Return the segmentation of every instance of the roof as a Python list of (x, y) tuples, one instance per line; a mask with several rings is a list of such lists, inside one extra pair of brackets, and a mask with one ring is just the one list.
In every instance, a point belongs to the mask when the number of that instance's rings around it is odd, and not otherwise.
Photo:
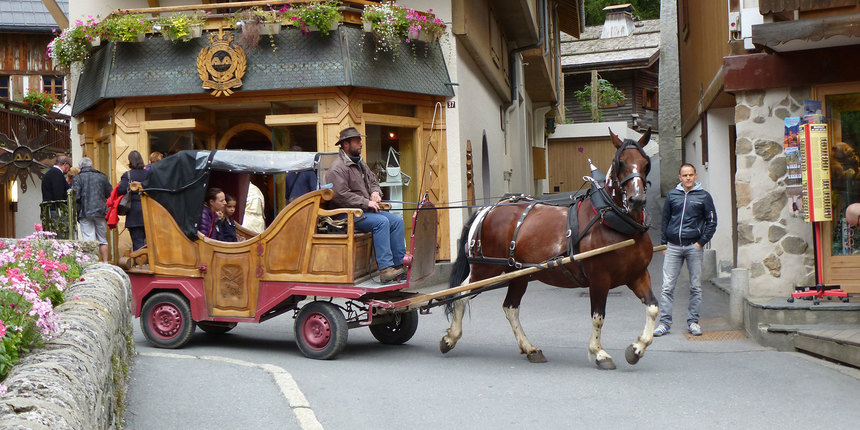
[[(267, 36), (262, 40), (258, 49), (247, 52), (247, 68), (238, 92), (353, 86), (443, 97), (454, 96), (440, 44), (436, 43), (423, 46), (417, 42), (411, 46), (404, 43), (399, 47), (399, 57), (393, 62), (389, 53), (376, 53), (373, 35), (365, 35), (358, 26), (342, 25), (327, 38), (317, 35), (303, 36), (297, 29), (290, 27), (273, 36), (273, 41), (280, 49), (272, 50)], [(198, 53), (210, 43), (206, 36), (183, 43), (173, 43), (160, 37), (149, 37), (144, 42), (103, 44), (85, 64), (78, 82), (72, 114), (76, 116), (89, 109), (102, 100), (132, 97), (201, 94), (210, 92), (203, 89), (196, 65)]]
[(660, 42), (660, 20), (643, 20), (637, 22), (632, 35), (624, 37), (601, 39), (600, 36), (603, 30), (603, 26), (593, 26), (587, 27), (578, 40), (566, 34), (562, 34), (561, 43), (561, 64), (565, 72), (596, 69), (601, 70), (648, 67), (659, 58)]
[[(30, 31), (37, 30), (48, 31), (59, 28), (55, 21), (41, 0), (0, 0), (0, 30), (19, 30)], [(68, 15), (69, 0), (57, 0), (58, 5), (66, 16)]]

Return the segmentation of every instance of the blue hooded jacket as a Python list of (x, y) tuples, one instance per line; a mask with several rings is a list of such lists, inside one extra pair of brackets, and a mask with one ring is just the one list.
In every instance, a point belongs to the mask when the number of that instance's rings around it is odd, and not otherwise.
[(661, 244), (671, 243), (677, 245), (685, 246), (695, 243), (703, 246), (709, 242), (715, 233), (717, 222), (716, 211), (712, 198), (709, 193), (702, 188), (701, 184), (697, 182), (689, 192), (685, 191), (681, 183), (668, 193), (663, 207)]

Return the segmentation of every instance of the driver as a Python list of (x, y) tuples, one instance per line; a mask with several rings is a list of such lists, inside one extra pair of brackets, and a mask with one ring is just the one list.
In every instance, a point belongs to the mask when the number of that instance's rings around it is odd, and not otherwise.
[(362, 232), (371, 232), (377, 264), (380, 269), (380, 282), (387, 283), (400, 280), (406, 273), (402, 263), (405, 252), (404, 220), (399, 216), (380, 210), (381, 190), (373, 173), (366, 163), (361, 158), (362, 136), (355, 127), (347, 127), (341, 131), (336, 145), (340, 145), (339, 157), (332, 163), (326, 178), (331, 183), (334, 194), (332, 201), (332, 208), (358, 208), (364, 210), (364, 215), (355, 221), (355, 230)]

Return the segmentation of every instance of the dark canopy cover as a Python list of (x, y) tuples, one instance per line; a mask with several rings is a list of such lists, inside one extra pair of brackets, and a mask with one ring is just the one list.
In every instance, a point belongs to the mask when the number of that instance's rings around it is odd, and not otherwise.
[(166, 208), (184, 233), (193, 240), (197, 240), (197, 228), (211, 171), (257, 174), (274, 174), (313, 168), (318, 157), (317, 153), (265, 151), (234, 151), (226, 150), (216, 151), (186, 150), (169, 156), (151, 166), (148, 179), (142, 183), (145, 193)]

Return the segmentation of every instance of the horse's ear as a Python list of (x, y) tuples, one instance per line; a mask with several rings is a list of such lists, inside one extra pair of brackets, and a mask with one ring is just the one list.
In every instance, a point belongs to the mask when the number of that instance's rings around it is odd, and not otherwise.
[(609, 128), (609, 133), (613, 144), (616, 148), (620, 148), (623, 142), (620, 140), (618, 136), (611, 131), (611, 128)]
[(640, 147), (645, 147), (643, 146), (647, 145), (650, 140), (651, 134), (651, 128), (649, 127), (648, 129), (642, 136), (639, 140), (638, 143)]

